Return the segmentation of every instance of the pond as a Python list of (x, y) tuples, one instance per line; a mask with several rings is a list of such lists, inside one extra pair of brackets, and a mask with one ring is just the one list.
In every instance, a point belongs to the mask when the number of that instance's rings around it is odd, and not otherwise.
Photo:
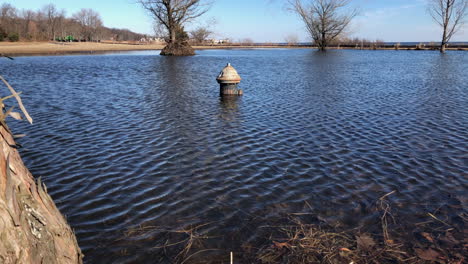
[[(427, 221), (429, 212), (451, 225), (463, 228), (463, 215), (468, 208), (468, 53), (455, 51), (443, 55), (430, 51), (377, 51), (339, 50), (322, 53), (307, 49), (254, 49), (250, 50), (206, 50), (193, 57), (162, 57), (155, 51), (93, 55), (42, 57), (25, 57), (0, 62), (2, 74), (22, 96), (25, 104), (34, 120), (34, 125), (9, 120), (10, 126), (16, 134), (25, 133), (26, 137), (18, 140), (24, 161), (35, 177), (42, 177), (59, 208), (74, 229), (87, 263), (169, 263), (180, 248), (162, 246), (185, 240), (190, 230), (202, 237), (193, 249), (215, 249), (202, 256), (228, 256), (230, 251), (239, 252), (269, 237), (268, 227), (281, 222), (292, 214), (304, 215), (305, 221), (374, 232), (379, 228), (379, 213), (373, 209), (378, 198), (392, 191), (397, 191), (389, 197), (393, 213), (404, 225)], [(236, 68), (243, 79), (239, 87), (244, 90), (244, 97), (221, 99), (215, 78), (228, 61)]]

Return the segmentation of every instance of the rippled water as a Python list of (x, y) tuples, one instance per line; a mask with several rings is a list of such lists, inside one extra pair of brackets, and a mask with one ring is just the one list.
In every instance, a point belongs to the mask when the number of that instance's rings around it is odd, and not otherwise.
[[(310, 50), (214, 50), (198, 52), (199, 56), (179, 58), (157, 56), (157, 52), (140, 52), (89, 56), (23, 57), (11, 62), (0, 61), (1, 72), (17, 90), (23, 91), (23, 99), (35, 121), (34, 126), (10, 121), (15, 133), (27, 133), (27, 137), (20, 140), (24, 160), (35, 176), (42, 176), (57, 204), (75, 230), (87, 263), (147, 263), (170, 262), (172, 252), (157, 247), (187, 238), (184, 234), (168, 232), (203, 225), (197, 229), (200, 235), (210, 236), (198, 248), (219, 249), (210, 253), (226, 256), (229, 251), (237, 251), (266, 234), (264, 226), (295, 212), (312, 212), (309, 220), (347, 227), (366, 226), (370, 229), (378, 223), (378, 214), (371, 207), (379, 197), (393, 190), (398, 191), (389, 198), (394, 205), (394, 214), (409, 222), (427, 221), (427, 212), (436, 212), (453, 225), (463, 225), (459, 215), (467, 210), (468, 162), (468, 52), (450, 52), (445, 55), (427, 51), (331, 51), (323, 54)], [(230, 61), (243, 78), (241, 85), (246, 95), (236, 100), (221, 100), (215, 76)]]

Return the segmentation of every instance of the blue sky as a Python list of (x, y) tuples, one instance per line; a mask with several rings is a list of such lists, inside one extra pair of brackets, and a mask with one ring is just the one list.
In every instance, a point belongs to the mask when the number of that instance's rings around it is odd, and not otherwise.
[[(227, 37), (235, 40), (250, 38), (257, 42), (283, 42), (287, 35), (296, 35), (302, 42), (310, 40), (304, 27), (299, 18), (287, 10), (286, 0), (214, 0), (212, 8), (193, 25), (187, 25), (188, 29), (197, 25), (206, 25), (215, 18), (216, 23), (211, 23), (212, 30), (216, 33), (214, 37), (221, 38)], [(353, 22), (348, 34), (353, 37), (363, 37), (371, 40), (380, 39), (391, 42), (417, 41), (436, 41), (440, 39), (440, 30), (431, 19), (426, 10), (426, 0), (354, 0), (351, 5), (360, 9), (360, 14)], [(4, 0), (18, 8), (37, 9), (49, 3), (53, 3), (59, 8), (66, 9), (68, 17), (81, 8), (92, 8), (100, 13), (106, 26), (110, 27), (127, 28), (137, 32), (146, 33), (152, 33), (152, 20), (144, 10), (132, 0)], [(468, 41), (468, 26), (464, 26), (460, 32), (451, 41)]]

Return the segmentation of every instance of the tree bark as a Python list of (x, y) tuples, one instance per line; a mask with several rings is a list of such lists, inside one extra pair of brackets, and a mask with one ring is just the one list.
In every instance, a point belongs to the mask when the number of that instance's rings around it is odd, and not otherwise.
[[(325, 51), (327, 46), (326, 39), (326, 33), (324, 32), (322, 32), (322, 39), (320, 45), (320, 49), (321, 51)], [(322, 27), (325, 27), (324, 23), (323, 25), (322, 23)]]
[(83, 256), (73, 232), (47, 192), (46, 186), (41, 182), (40, 178), (36, 181), (24, 164), (16, 148), (16, 144), (6, 125), (3, 121), (0, 125), (0, 263), (8, 264), (19, 263), (46, 263), (59, 264), (63, 263), (78, 264), (82, 263)]
[(441, 46), (440, 51), (441, 53), (445, 53), (446, 51), (446, 43), (443, 43)]
[(446, 52), (447, 38), (447, 31), (446, 27), (444, 27), (443, 34), (442, 38), (440, 51), (441, 53), (445, 53)]
[(176, 31), (175, 29), (171, 29), (170, 32), (170, 43), (175, 43), (176, 41)]

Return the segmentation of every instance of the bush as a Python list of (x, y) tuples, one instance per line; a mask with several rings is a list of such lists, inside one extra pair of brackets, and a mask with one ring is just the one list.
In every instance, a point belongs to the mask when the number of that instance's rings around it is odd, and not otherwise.
[(184, 42), (188, 41), (189, 37), (187, 33), (184, 29), (184, 27), (180, 27), (176, 29), (176, 41), (179, 42)]
[(7, 35), (3, 28), (0, 27), (0, 41), (4, 41), (4, 40), (7, 36)]
[(8, 38), (11, 42), (15, 42), (19, 41), (19, 34), (17, 33), (10, 33), (9, 35), (8, 33)]

